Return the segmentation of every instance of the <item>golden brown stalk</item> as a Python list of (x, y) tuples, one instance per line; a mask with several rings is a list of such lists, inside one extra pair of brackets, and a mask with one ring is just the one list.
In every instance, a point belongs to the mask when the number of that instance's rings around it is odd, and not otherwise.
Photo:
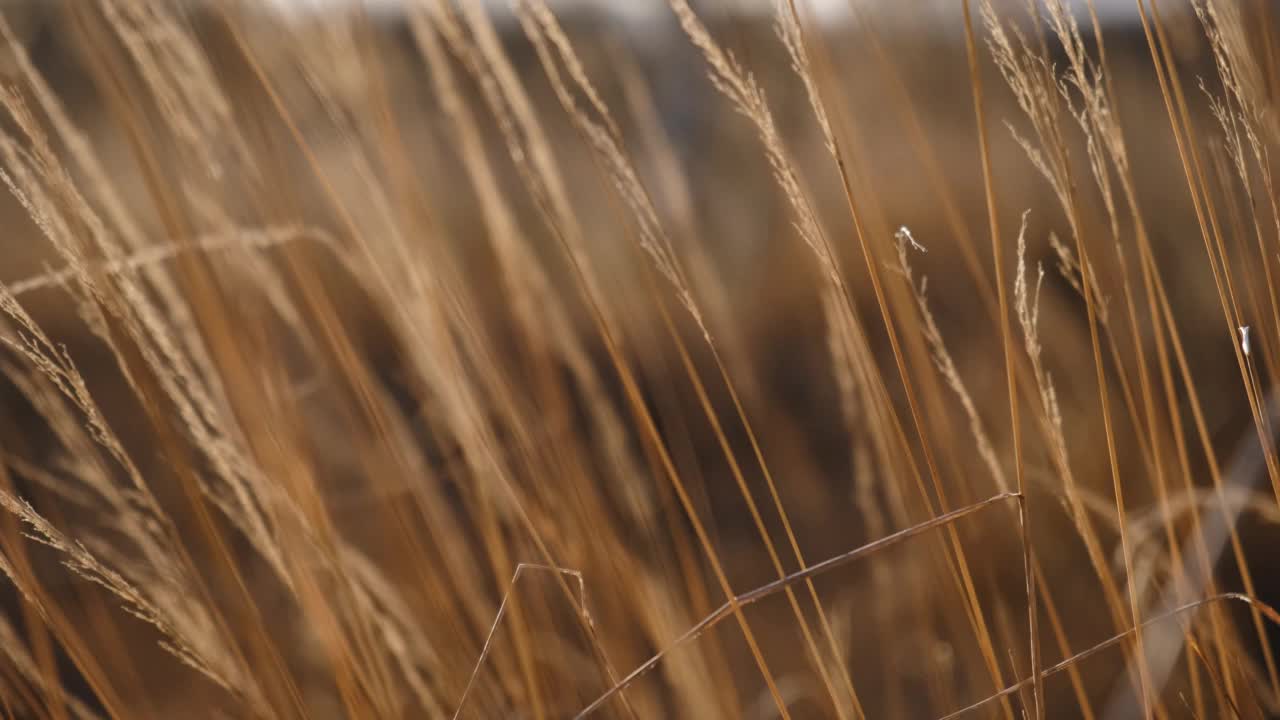
[(1035, 576), (1031, 559), (1031, 537), (1029, 500), (1025, 481), (1022, 439), (1013, 344), (1011, 335), (1000, 230), (987, 136), (983, 91), (969, 0), (962, 0), (967, 57), (975, 110), (984, 188), (986, 197), (999, 309), (1001, 341), (1004, 351), (1014, 453), (1016, 488), (1021, 495), (1019, 517), (1028, 609), (1030, 662), (1032, 677), (1033, 717), (1042, 720), (1045, 712), (1042, 685), (1040, 681), (1040, 639)]

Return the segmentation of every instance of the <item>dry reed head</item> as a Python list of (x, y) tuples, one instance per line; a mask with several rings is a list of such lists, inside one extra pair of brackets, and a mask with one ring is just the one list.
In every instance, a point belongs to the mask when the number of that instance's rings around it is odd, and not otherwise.
[[(875, 13), (830, 25), (804, 0), (780, 0), (737, 20), (673, 0), (657, 24), (640, 29), (523, 0), (499, 23), (483, 3), (419, 0), (385, 16), (356, 7), (286, 17), (254, 4), (97, 0), (1, 8), (0, 171), (15, 263), (0, 274), (0, 360), (6, 416), (0, 426), (0, 702), (3, 717), (961, 717), (1265, 716), (1280, 705), (1272, 639), (1277, 570), (1264, 560), (1280, 505), (1273, 394), (1280, 304), (1273, 281), (1280, 227), (1271, 170), (1277, 78), (1274, 10), (1263, 3), (1193, 0), (1182, 11), (1143, 0), (1129, 30), (1104, 24), (1094, 0), (956, 3), (956, 38), (888, 28)], [(1199, 28), (1201, 56), (1174, 51), (1175, 24)]]

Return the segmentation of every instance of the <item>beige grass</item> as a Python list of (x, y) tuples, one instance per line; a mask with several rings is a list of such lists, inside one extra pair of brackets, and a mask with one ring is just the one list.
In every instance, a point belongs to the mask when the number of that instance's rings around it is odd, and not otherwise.
[(765, 21), (729, 20), (702, 4), (670, 0), (668, 39), (656, 61), (625, 27), (558, 13), (543, 0), (516, 0), (513, 25), (500, 27), (479, 2), (412, 1), (392, 29), (355, 8), (288, 21), (247, 2), (188, 7), (159, 0), (95, 0), (56, 7), (44, 44), (21, 32), (29, 17), (0, 18), (9, 71), (0, 88), (0, 178), (13, 202), (0, 212), (27, 267), (0, 275), (0, 363), (6, 412), (0, 439), (0, 712), (8, 718), (327, 717), (1263, 717), (1280, 709), (1270, 548), (1280, 516), (1280, 464), (1274, 439), (1280, 221), (1270, 152), (1280, 144), (1274, 10), (1262, 2), (1138, 3), (1141, 37), (1102, 28), (1092, 2), (955, 3), (956, 43), (882, 30), (872, 15), (853, 28), (820, 26), (804, 0), (779, 0)]

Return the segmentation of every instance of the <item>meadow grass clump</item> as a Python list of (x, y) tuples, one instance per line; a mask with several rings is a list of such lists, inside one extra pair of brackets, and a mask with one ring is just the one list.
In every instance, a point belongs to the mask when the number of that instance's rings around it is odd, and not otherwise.
[(1269, 557), (1280, 512), (1280, 458), (1275, 445), (1280, 214), (1270, 154), (1280, 143), (1276, 10), (1261, 0), (1138, 1), (1126, 24), (1087, 0), (954, 0), (912, 25), (887, 8), (820, 15), (807, 0), (782, 0), (732, 11), (676, 0), (625, 17), (515, 0), (505, 10), (465, 0), (288, 11), (258, 2), (72, 1), (0, 7), (0, 173), (5, 262), (0, 282), (0, 717), (13, 718), (309, 717), (1082, 718), (1267, 717), (1280, 713), (1276, 651), (1280, 569)]

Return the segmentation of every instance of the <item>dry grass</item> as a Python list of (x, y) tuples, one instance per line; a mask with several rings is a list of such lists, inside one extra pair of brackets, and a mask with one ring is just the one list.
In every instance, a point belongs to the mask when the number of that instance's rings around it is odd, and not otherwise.
[(955, 1), (941, 35), (882, 28), (877, 14), (851, 25), (821, 26), (804, 0), (778, 0), (767, 17), (736, 18), (671, 0), (662, 30), (557, 14), (544, 0), (515, 0), (503, 25), (479, 1), (415, 0), (389, 20), (354, 9), (286, 20), (250, 3), (99, 0), (1, 10), (0, 165), (9, 262), (0, 275), (0, 403), (0, 717), (586, 717), (1088, 718), (1267, 717), (1280, 712), (1276, 659), (1280, 458), (1277, 454), (1280, 216), (1270, 152), (1280, 147), (1277, 17), (1261, 0), (1137, 1), (1139, 26), (1104, 28), (1090, 0)]

